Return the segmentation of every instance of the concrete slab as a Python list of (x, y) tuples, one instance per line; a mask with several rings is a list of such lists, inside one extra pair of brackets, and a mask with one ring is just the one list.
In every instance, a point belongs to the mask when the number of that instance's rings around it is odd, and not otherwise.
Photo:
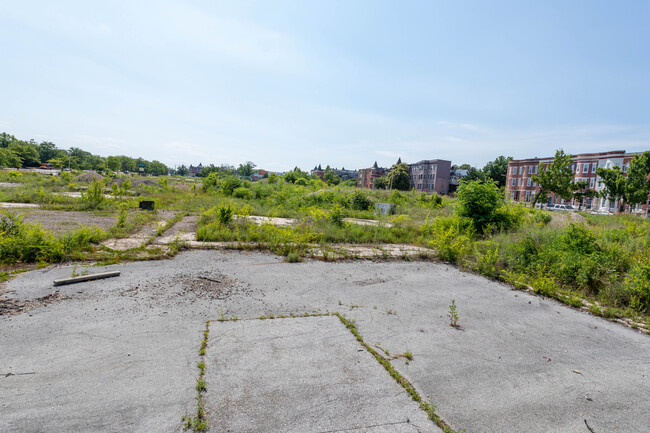
[[(536, 296), (512, 290), (508, 287), (442, 264), (423, 262), (374, 262), (366, 261), (285, 263), (282, 258), (265, 252), (215, 251), (188, 251), (171, 260), (133, 263), (93, 268), (93, 272), (119, 270), (122, 274), (117, 278), (61, 287), (63, 299), (20, 314), (0, 317), (0, 431), (173, 431), (181, 428), (181, 416), (195, 411), (198, 350), (206, 320), (225, 315), (243, 318), (317, 311), (339, 311), (354, 319), (365, 340), (372, 345), (378, 344), (393, 355), (410, 350), (415, 356), (408, 366), (401, 358), (391, 361), (413, 384), (423, 397), (432, 401), (441, 417), (459, 432), (588, 432), (583, 419), (597, 432), (647, 433), (650, 422), (650, 336)], [(22, 275), (0, 289), (0, 298), (35, 299), (53, 294), (52, 280), (70, 275), (72, 267), (36, 270)], [(446, 316), (452, 298), (458, 307), (462, 330), (452, 329)], [(8, 372), (33, 374), (4, 377)]]
[(375, 359), (358, 342), (337, 317), (320, 317), (238, 321), (234, 322), (212, 322), (206, 360), (206, 381), (208, 389), (206, 396), (206, 408), (211, 421), (211, 432), (336, 432), (341, 431), (394, 432), (437, 432), (441, 431)]

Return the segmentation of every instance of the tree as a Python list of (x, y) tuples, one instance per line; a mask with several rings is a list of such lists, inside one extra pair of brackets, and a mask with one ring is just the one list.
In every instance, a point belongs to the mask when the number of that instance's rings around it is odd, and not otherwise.
[(619, 166), (615, 166), (610, 169), (599, 167), (596, 173), (601, 179), (604, 185), (602, 193), (602, 197), (611, 201), (619, 201), (619, 212), (623, 212), (624, 208), (624, 204), (627, 200), (626, 195), (626, 181)]
[(250, 161), (248, 161), (244, 164), (240, 164), (238, 169), (237, 170), (237, 174), (241, 176), (251, 177), (253, 170), (256, 166), (256, 164)]
[(341, 178), (337, 175), (334, 172), (330, 167), (331, 166), (327, 165), (323, 177), (323, 181), (327, 183), (329, 185), (336, 185), (340, 184), (341, 180)]
[(572, 193), (573, 197), (578, 203), (578, 209), (580, 210), (582, 205), (585, 198), (593, 198), (598, 194), (593, 190), (589, 189), (588, 186), (589, 185), (587, 181), (577, 181), (572, 186)]
[(482, 171), (470, 166), (470, 167), (465, 170), (467, 170), (467, 174), (464, 178), (465, 180), (470, 181), (480, 180), (482, 181), (486, 180), (486, 176), (485, 175)]
[(176, 174), (180, 176), (186, 176), (189, 172), (188, 168), (187, 168), (184, 164), (176, 168)]
[(389, 181), (387, 177), (385, 176), (380, 176), (382, 177), (375, 178), (373, 182), (374, 189), (388, 189), (389, 185)]
[(646, 203), (648, 199), (648, 195), (650, 191), (650, 151), (647, 151), (642, 154), (635, 157), (630, 163), (627, 175), (626, 186), (625, 185), (628, 203), (632, 205)]
[(532, 180), (538, 183), (540, 189), (533, 199), (532, 205), (534, 207), (540, 196), (546, 196), (550, 191), (566, 200), (570, 199), (572, 195), (571, 188), (574, 174), (570, 167), (571, 159), (571, 154), (565, 154), (561, 149), (556, 151), (555, 157), (549, 165), (545, 165), (540, 162), (538, 174), (532, 174)]
[(45, 162), (55, 158), (58, 158), (61, 151), (57, 148), (55, 144), (51, 142), (44, 141), (37, 146), (37, 150), (39, 154), (40, 161)]
[(0, 147), (0, 167), (13, 167), (18, 168), (22, 167), (22, 159), (12, 150), (8, 148), (4, 148)]
[(410, 169), (408, 164), (402, 163), (395, 163), (391, 168), (387, 176), (388, 183), (390, 188), (399, 190), (408, 191), (410, 186)]
[(40, 158), (36, 146), (26, 142), (19, 140), (17, 140), (10, 143), (8, 149), (12, 150), (22, 161), (22, 165), (28, 167), (40, 166)]
[(508, 166), (508, 162), (514, 158), (511, 157), (499, 156), (493, 161), (487, 163), (482, 170), (483, 173), (486, 178), (494, 180), (500, 188), (505, 187), (506, 183), (507, 172)]

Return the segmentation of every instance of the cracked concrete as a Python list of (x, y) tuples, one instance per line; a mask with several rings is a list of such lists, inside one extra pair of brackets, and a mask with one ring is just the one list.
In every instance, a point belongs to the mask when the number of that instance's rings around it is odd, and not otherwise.
[[(454, 429), (470, 432), (554, 432), (587, 433), (585, 418), (595, 432), (645, 433), (650, 419), (650, 336), (546, 299), (436, 263), (399, 261), (378, 263), (369, 261), (287, 263), (275, 255), (255, 251), (188, 251), (170, 260), (98, 267), (97, 271), (121, 270), (121, 277), (60, 287), (63, 300), (16, 315), (0, 316), (0, 432), (181, 431), (181, 416), (195, 413), (198, 351), (206, 321), (228, 315), (244, 318), (295, 313), (337, 311), (353, 319), (368, 345), (379, 345), (392, 355), (412, 351), (414, 360), (396, 359), (391, 362)], [(52, 280), (70, 275), (72, 266), (41, 269), (22, 274), (7, 284), (7, 296), (25, 303), (55, 293)], [(263, 371), (263, 365), (252, 372), (258, 377), (260, 393), (274, 389), (284, 392), (275, 370)], [(450, 328), (447, 314), (452, 298), (458, 307), (461, 329)], [(210, 388), (211, 422), (217, 422), (219, 394)], [(320, 347), (321, 357), (340, 341), (333, 341)], [(289, 431), (296, 419), (288, 419), (283, 431)], [(350, 359), (349, 349), (340, 352), (341, 359)], [(317, 341), (318, 329), (306, 331)], [(255, 321), (273, 328), (275, 321)], [(374, 426), (364, 431), (391, 431)], [(290, 360), (293, 348), (280, 356)], [(207, 374), (218, 374), (218, 368), (209, 367)], [(218, 343), (208, 347), (218, 356)], [(380, 386), (392, 386), (390, 379)]]

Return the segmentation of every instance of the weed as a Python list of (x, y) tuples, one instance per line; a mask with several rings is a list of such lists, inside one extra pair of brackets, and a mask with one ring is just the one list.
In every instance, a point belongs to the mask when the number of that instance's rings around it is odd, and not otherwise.
[(457, 308), (455, 304), (455, 300), (452, 300), (452, 302), (449, 307), (448, 318), (449, 316), (450, 322), (450, 326), (457, 328), (461, 327), (460, 326), (458, 322), (459, 318), (457, 311)]
[(301, 256), (296, 252), (291, 252), (286, 256), (285, 261), (286, 261), (290, 263), (294, 263), (301, 262), (302, 260)]
[(382, 365), (395, 381), (407, 391), (413, 400), (419, 403), (420, 407), (426, 411), (432, 421), (433, 421), (442, 429), (444, 433), (457, 433), (449, 425), (445, 423), (435, 411), (435, 407), (423, 400), (417, 391), (410, 382), (399, 373), (387, 359), (383, 357), (369, 345), (365, 342), (352, 321), (337, 313), (334, 313), (339, 319), (353, 335), (362, 346)]

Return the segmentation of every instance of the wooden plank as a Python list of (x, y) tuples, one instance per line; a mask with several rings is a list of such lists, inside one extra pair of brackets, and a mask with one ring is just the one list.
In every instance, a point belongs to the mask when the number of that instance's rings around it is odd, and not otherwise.
[(70, 284), (100, 279), (102, 279), (119, 276), (121, 271), (113, 271), (109, 272), (85, 275), (69, 278), (54, 280), (53, 283), (56, 286)]

